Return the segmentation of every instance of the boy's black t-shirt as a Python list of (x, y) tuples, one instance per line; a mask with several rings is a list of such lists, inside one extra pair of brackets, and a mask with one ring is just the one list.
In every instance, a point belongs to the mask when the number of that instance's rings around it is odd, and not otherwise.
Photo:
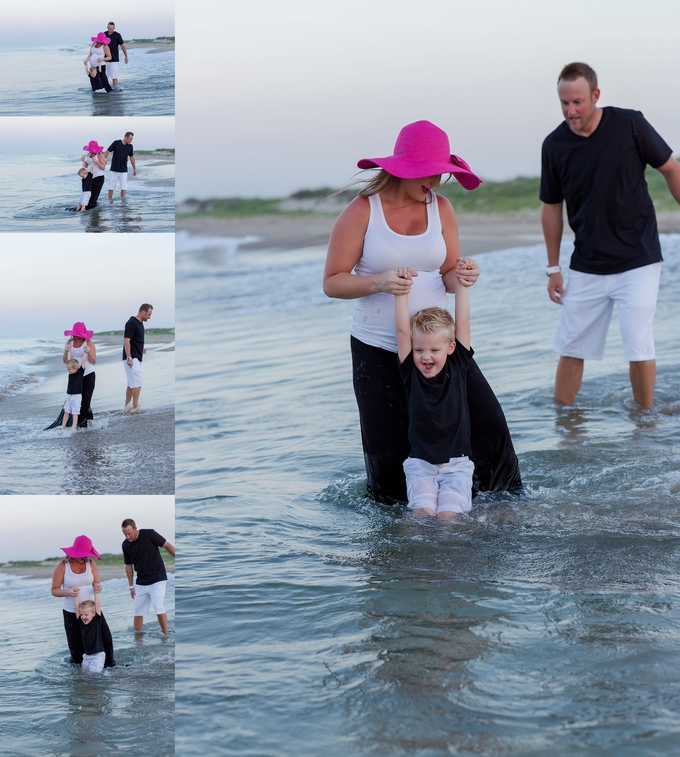
[(68, 375), (68, 379), (67, 394), (71, 395), (82, 394), (83, 390), (83, 383), (84, 369), (81, 365), (76, 372)]
[(119, 62), (119, 45), (124, 44), (124, 40), (120, 34), (116, 31), (111, 33), (105, 32), (106, 36), (110, 39), (110, 43), (108, 44), (111, 55), (111, 62)]
[(105, 651), (102, 636), (102, 616), (96, 613), (94, 617), (88, 625), (83, 622), (81, 617), (78, 617), (78, 623), (81, 633), (83, 644), (85, 654), (91, 655)]
[(115, 172), (126, 173), (127, 171), (127, 163), (128, 157), (134, 155), (132, 143), (123, 144), (122, 140), (115, 140), (108, 148), (108, 152), (113, 154), (111, 166), (110, 170)]
[(447, 363), (437, 376), (428, 379), (415, 367), (412, 351), (399, 366), (406, 390), (409, 420), (408, 434), (410, 446), (409, 456), (423, 460), (435, 465), (448, 462), (452, 457), (469, 456), (471, 451), (470, 438), (470, 421), (467, 400), (467, 369), (475, 351), (466, 349), (457, 339), (454, 352), (447, 356)]
[(158, 548), (165, 543), (166, 539), (152, 529), (139, 529), (137, 539), (132, 542), (125, 540), (122, 545), (125, 565), (133, 565), (136, 573), (136, 583), (140, 585), (150, 585), (160, 581), (167, 580), (167, 572)]
[(578, 271), (595, 274), (619, 273), (662, 260), (655, 213), (644, 176), (646, 164), (658, 169), (672, 154), (671, 149), (638, 111), (604, 106), (600, 124), (589, 137), (574, 134), (565, 121), (546, 138), (543, 144), (540, 198), (543, 203), (555, 204), (566, 201), (569, 224), (576, 236), (570, 267)]
[[(124, 338), (130, 338), (130, 354), (132, 358), (137, 358), (141, 363), (143, 356), (145, 332), (143, 324), (133, 315), (125, 325)], [(125, 347), (123, 347), (123, 360), (127, 360), (127, 355), (125, 351)]]

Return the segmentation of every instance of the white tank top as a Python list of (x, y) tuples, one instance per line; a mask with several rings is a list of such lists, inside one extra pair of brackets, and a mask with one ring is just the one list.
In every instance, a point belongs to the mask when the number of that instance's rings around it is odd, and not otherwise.
[(104, 45), (98, 48), (93, 44), (91, 47), (91, 57), (89, 63), (90, 67), (95, 67), (99, 66), (100, 61), (105, 57), (105, 52)]
[[(369, 196), (370, 212), (368, 227), (365, 235), (362, 255), (353, 272), (358, 275), (369, 275), (381, 273), (397, 267), (407, 266), (419, 273), (414, 279), (409, 296), (409, 308), (411, 315), (426, 307), (439, 307), (447, 309), (448, 301), (440, 270), (446, 258), (446, 244), (443, 236), (436, 195), (430, 193), (431, 201), (427, 203), (427, 229), (423, 234), (411, 236), (395, 233), (387, 224), (379, 194)], [(350, 331), (351, 335), (366, 344), (397, 353), (396, 331), (394, 321), (394, 295), (380, 292), (357, 299)]]
[[(94, 591), (92, 586), (93, 578), (92, 571), (89, 558), (86, 564), (86, 571), (82, 574), (77, 574), (72, 571), (68, 560), (65, 564), (65, 570), (63, 582), (61, 588), (68, 589), (79, 587), (80, 591), (78, 596), (79, 602), (87, 600), (94, 601)], [(64, 596), (62, 608), (67, 611), (75, 613), (74, 597), (70, 596)]]
[[(78, 360), (79, 363), (81, 363), (84, 352), (84, 347), (87, 342), (83, 342), (83, 344), (79, 347), (75, 347), (72, 342), (71, 347), (71, 354), (72, 358)], [(95, 366), (89, 361), (89, 354), (86, 358), (84, 374), (85, 376), (90, 374), (95, 371)]]
[(92, 173), (92, 177), (95, 178), (104, 175), (105, 171), (95, 162), (95, 160), (88, 155), (85, 159), (88, 171)]

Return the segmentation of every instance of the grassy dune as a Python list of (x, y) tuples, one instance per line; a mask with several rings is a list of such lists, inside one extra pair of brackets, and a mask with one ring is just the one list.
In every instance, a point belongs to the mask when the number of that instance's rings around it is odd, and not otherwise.
[[(188, 199), (178, 208), (178, 217), (204, 216), (209, 217), (246, 217), (268, 215), (307, 215), (312, 213), (336, 216), (342, 203), (348, 203), (357, 192), (346, 190), (329, 199), (335, 190), (327, 187), (314, 190), (301, 190), (286, 198), (265, 199), (259, 198), (215, 198), (204, 200)], [(520, 177), (502, 182), (486, 181), (477, 189), (471, 192), (465, 190), (453, 179), (439, 189), (439, 193), (449, 198), (458, 213), (512, 214), (526, 209), (537, 210), (542, 206), (538, 198), (540, 181), (539, 177)], [(657, 210), (677, 210), (678, 206), (670, 194), (664, 179), (658, 171), (648, 168), (646, 174), (649, 191)], [(308, 207), (315, 201), (321, 204), (324, 200), (328, 201), (317, 208)]]

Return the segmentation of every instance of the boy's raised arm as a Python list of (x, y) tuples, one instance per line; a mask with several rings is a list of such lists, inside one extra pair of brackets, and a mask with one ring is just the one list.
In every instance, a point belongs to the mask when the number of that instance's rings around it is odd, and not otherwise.
[(76, 618), (80, 618), (80, 606), (78, 594), (76, 593), (73, 597), (75, 610)]
[(459, 343), (469, 350), (471, 342), (470, 335), (470, 310), (469, 289), (466, 287), (456, 278), (454, 282), (455, 306), (455, 324), (456, 338)]
[(100, 597), (99, 593), (95, 592), (94, 599), (95, 607), (95, 611), (97, 615), (101, 615)]
[[(411, 323), (410, 314), (408, 304), (408, 294), (404, 295), (394, 295), (394, 302), (395, 324), (397, 337), (398, 355), (399, 362), (403, 363), (406, 358), (412, 350)], [(397, 273), (400, 278), (412, 278), (408, 268), (397, 268)]]

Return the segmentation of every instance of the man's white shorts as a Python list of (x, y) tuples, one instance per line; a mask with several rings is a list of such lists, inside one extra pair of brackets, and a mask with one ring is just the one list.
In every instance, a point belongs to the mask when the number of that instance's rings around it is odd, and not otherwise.
[(119, 185), (122, 192), (127, 190), (127, 180), (128, 176), (127, 172), (115, 172), (111, 170), (109, 172), (108, 191), (115, 191)]
[(441, 467), (416, 458), (407, 458), (403, 465), (406, 476), (408, 507), (412, 509), (428, 508), (437, 513), (447, 511), (462, 513), (470, 511), (472, 506), (471, 494), (474, 463), (467, 457), (453, 458)]
[(106, 66), (106, 75), (109, 80), (116, 79), (116, 81), (119, 77), (118, 75), (119, 71), (118, 67), (119, 63), (117, 61), (115, 62), (110, 61), (105, 64)]
[(561, 356), (599, 360), (603, 358), (606, 340), (614, 304), (617, 306), (626, 361), (640, 361), (653, 360), (655, 356), (653, 326), (662, 263), (659, 262), (617, 274), (597, 275), (570, 270), (569, 277), (562, 303), (557, 333), (552, 348)]
[(167, 581), (163, 580), (150, 585), (142, 586), (135, 584), (134, 613), (135, 616), (145, 616), (148, 612), (150, 605), (153, 604), (154, 611), (157, 615), (165, 613), (164, 603)]
[(63, 406), (63, 411), (71, 414), (78, 415), (80, 412), (82, 400), (82, 394), (67, 394), (65, 402)]
[(137, 358), (133, 358), (131, 367), (126, 360), (123, 364), (125, 368), (127, 379), (127, 384), (128, 388), (137, 388), (143, 386), (143, 381), (142, 366), (140, 362)]

